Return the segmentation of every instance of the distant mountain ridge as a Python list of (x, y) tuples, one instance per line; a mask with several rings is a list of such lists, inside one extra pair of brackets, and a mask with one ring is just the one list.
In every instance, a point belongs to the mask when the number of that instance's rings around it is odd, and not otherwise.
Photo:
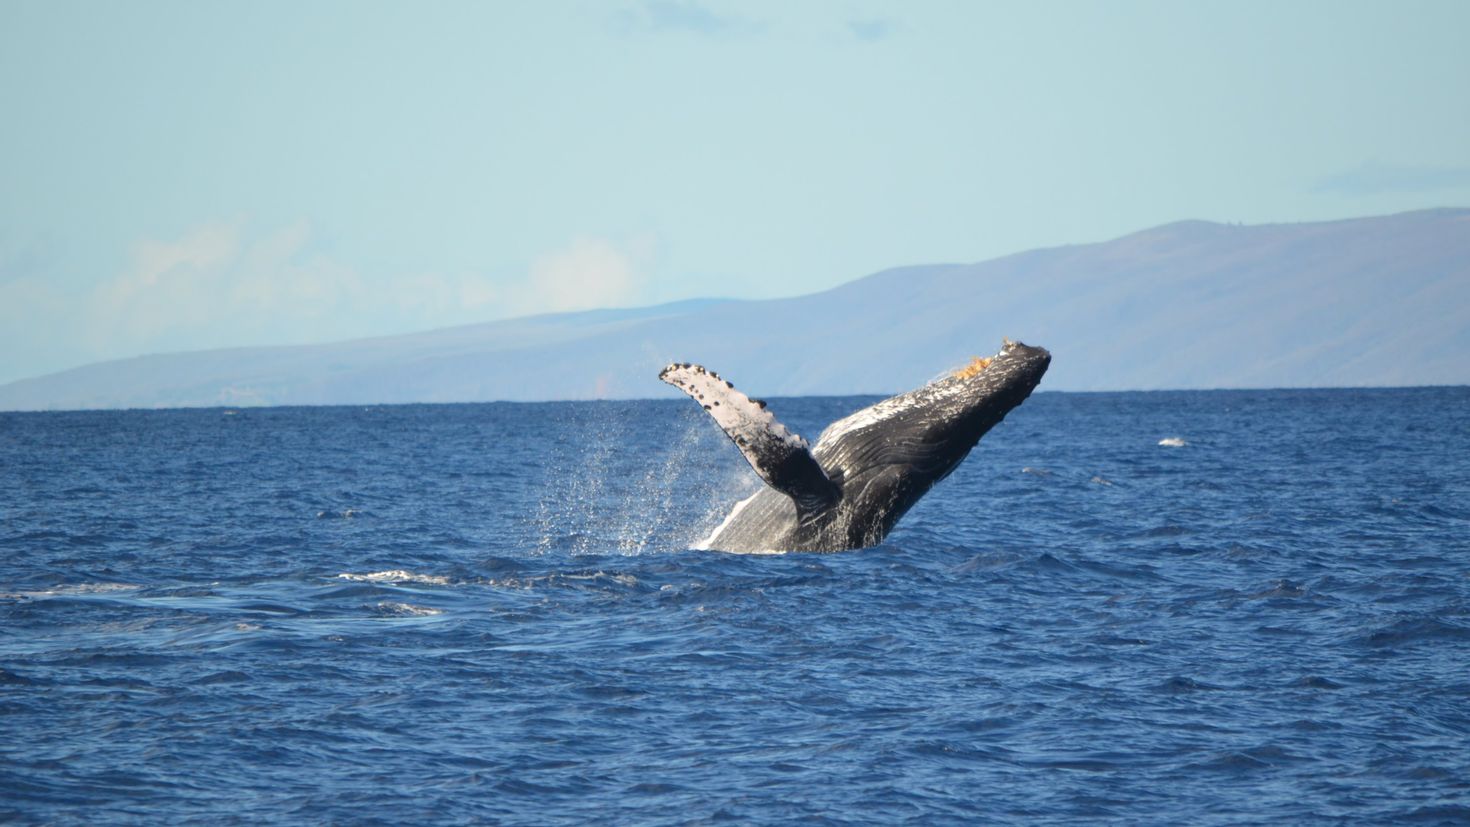
[(243, 348), (156, 355), (100, 363), (0, 386), (0, 410), (480, 401), (656, 397), (674, 394), (655, 378), (668, 361), (701, 361), (760, 396), (894, 392), (913, 387), (972, 356), (993, 353), (1004, 336), (1048, 347), (1055, 356), (1042, 390), (1470, 384), (1470, 209), (1436, 209), (1379, 217), (1312, 223), (1242, 226), (1184, 220), (1100, 243), (1034, 250), (975, 264), (925, 265), (885, 270), (820, 293), (776, 300), (693, 300), (652, 307), (535, 316), (404, 335), (317, 345)]

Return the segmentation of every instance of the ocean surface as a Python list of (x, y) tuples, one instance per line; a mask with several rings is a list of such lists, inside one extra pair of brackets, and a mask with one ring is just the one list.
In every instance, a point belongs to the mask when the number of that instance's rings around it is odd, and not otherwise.
[[(660, 824), (747, 823), (1461, 824), (1470, 822), (1470, 387), (1427, 389), (1037, 394), (996, 429), (874, 549), (824, 555), (742, 556), (690, 550), (758, 480), (715, 426), (689, 401), (0, 414), (0, 820), (17, 823)], [(772, 410), (806, 437), (872, 398), (773, 399)]]

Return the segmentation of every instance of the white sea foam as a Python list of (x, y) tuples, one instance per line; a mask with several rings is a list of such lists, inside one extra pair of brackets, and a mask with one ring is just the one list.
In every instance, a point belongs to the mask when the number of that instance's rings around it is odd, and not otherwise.
[(1183, 447), (1188, 444), (1182, 437), (1176, 437), (1168, 437), (1161, 439), (1158, 443), (1159, 446), (1171, 447)]
[(377, 604), (378, 609), (386, 614), (409, 617), (420, 617), (441, 615), (445, 611), (436, 608), (419, 606), (401, 602), (381, 602)]
[(387, 583), (416, 583), (436, 585), (448, 585), (450, 581), (446, 576), (419, 574), (402, 569), (381, 571), (363, 574), (351, 573), (340, 573), (336, 576), (340, 579), (362, 582)]
[(131, 584), (104, 582), (97, 583), (63, 584), (40, 590), (0, 594), (0, 598), (17, 599), (42, 598), (61, 596), (104, 594), (119, 592), (140, 590), (142, 586)]
[[(635, 575), (618, 573), (610, 573), (599, 570), (594, 572), (583, 574), (567, 574), (556, 576), (554, 578), (569, 581), (593, 581), (606, 579), (624, 586), (638, 586), (638, 580)], [(531, 578), (528, 582), (534, 582), (538, 580), (552, 580), (552, 576), (545, 578)]]

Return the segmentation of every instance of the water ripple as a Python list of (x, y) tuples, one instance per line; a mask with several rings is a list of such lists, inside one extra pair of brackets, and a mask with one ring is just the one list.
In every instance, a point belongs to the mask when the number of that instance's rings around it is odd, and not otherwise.
[[(753, 483), (738, 451), (687, 406), (663, 402), (143, 412), (0, 415), (0, 545), (0, 822), (338, 822), (569, 823), (1462, 823), (1469, 819), (1470, 532), (1470, 391), (1448, 390), (1039, 395), (1017, 410), (877, 548), (849, 554), (748, 557), (687, 551)], [(808, 435), (864, 400), (779, 400), (787, 424)]]

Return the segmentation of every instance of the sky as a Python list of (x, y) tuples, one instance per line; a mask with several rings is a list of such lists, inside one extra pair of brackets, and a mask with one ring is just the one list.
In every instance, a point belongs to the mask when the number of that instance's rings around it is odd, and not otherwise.
[(816, 292), (894, 265), (978, 261), (1038, 247), (1099, 241), (1176, 220), (1292, 223), (1470, 204), (1470, 2), (947, 2), (642, 0), (591, 2), (102, 2), (0, 0), (0, 383), (142, 353), (312, 342), (402, 333), (544, 312), (650, 304), (696, 297), (767, 298)]

